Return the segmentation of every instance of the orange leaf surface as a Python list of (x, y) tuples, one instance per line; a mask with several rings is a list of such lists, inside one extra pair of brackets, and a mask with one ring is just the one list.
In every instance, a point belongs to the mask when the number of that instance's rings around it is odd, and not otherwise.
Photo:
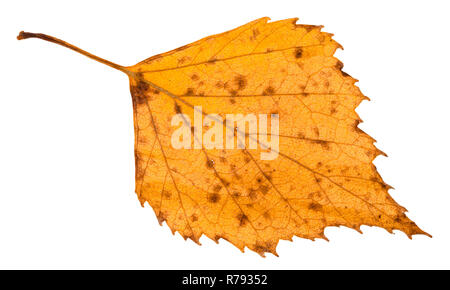
[[(388, 193), (390, 186), (383, 181), (372, 162), (377, 155), (384, 154), (374, 146), (374, 140), (357, 127), (361, 120), (354, 109), (366, 98), (355, 84), (356, 80), (341, 70), (344, 65), (333, 56), (339, 45), (330, 34), (322, 32), (320, 26), (296, 25), (297, 18), (268, 23), (269, 18), (261, 18), (230, 31), (208, 37), (166, 53), (149, 58), (133, 66), (123, 67), (95, 56), (58, 39), (42, 34), (20, 32), (19, 39), (35, 37), (60, 44), (122, 71), (129, 76), (134, 112), (136, 179), (136, 193), (142, 205), (146, 202), (153, 208), (160, 223), (165, 221), (172, 231), (198, 243), (202, 234), (214, 240), (225, 239), (243, 251), (247, 247), (263, 256), (267, 251), (276, 255), (276, 247), (280, 239), (291, 240), (294, 235), (308, 239), (325, 238), (324, 229), (329, 226), (345, 226), (360, 231), (360, 225), (379, 226), (391, 232), (395, 229), (403, 231), (410, 237), (415, 234), (428, 234), (421, 230), (405, 214), (406, 209), (396, 203)], [(260, 119), (262, 115), (279, 122), (278, 132), (274, 134), (270, 129), (275, 127), (272, 122), (263, 132), (260, 125), (257, 132), (227, 122), (229, 114), (253, 115)], [(176, 132), (183, 132), (182, 137), (185, 147), (174, 146), (172, 138)], [(278, 147), (265, 145), (263, 136), (279, 142)], [(222, 136), (205, 134), (212, 128), (218, 129)], [(232, 139), (235, 149), (220, 144)], [(181, 116), (180, 124), (173, 124), (174, 115)], [(206, 140), (215, 141), (214, 146), (205, 145)], [(273, 154), (265, 159), (260, 156), (268, 152)], [(244, 148), (237, 148), (240, 141)], [(256, 148), (250, 148), (252, 141)]]

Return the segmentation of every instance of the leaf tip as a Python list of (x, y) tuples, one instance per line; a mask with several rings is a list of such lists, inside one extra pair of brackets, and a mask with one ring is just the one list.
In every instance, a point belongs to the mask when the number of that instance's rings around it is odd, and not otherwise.
[[(326, 236), (324, 231), (321, 233), (320, 233), (318, 238), (325, 240), (326, 242), (330, 242), (330, 241)], [(315, 241), (315, 238), (311, 239), (314, 241)]]
[(259, 22), (268, 23), (271, 19), (271, 18), (267, 16), (263, 16), (265, 17), (262, 17), (254, 21), (255, 22)]
[(300, 25), (296, 23), (298, 22), (297, 21), (300, 19), (297, 17), (293, 17), (295, 18), (291, 18), (292, 24), (296, 26)]
[(185, 241), (189, 239), (193, 241), (195, 243), (200, 246), (202, 245), (199, 240), (199, 237), (197, 237), (193, 235), (191, 236), (184, 237), (185, 239)]
[(415, 235), (424, 235), (430, 238), (432, 238), (432, 235), (428, 233), (417, 227), (418, 229), (418, 230), (410, 234), (411, 237), (407, 236), (411, 239), (412, 239), (412, 236)]

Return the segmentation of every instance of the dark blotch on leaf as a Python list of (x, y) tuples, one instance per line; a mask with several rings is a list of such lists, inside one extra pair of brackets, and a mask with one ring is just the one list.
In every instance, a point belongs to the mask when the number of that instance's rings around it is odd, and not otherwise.
[(192, 88), (188, 88), (186, 91), (185, 95), (190, 96), (194, 95), (194, 89)]
[(254, 246), (254, 250), (258, 253), (262, 255), (263, 254), (266, 252), (273, 252), (272, 247), (273, 249), (273, 246), (271, 242), (264, 242), (266, 243), (257, 242)]
[(238, 94), (236, 90), (230, 90), (229, 92), (232, 97), (238, 96), (236, 95)]
[(219, 192), (221, 190), (222, 186), (218, 184), (214, 186), (213, 191), (215, 192)]
[(214, 160), (210, 159), (208, 159), (206, 163), (206, 166), (211, 169), (214, 168), (214, 163), (215, 165)]
[(273, 95), (275, 93), (275, 89), (271, 86), (268, 86), (268, 87), (264, 89), (263, 94), (265, 96), (269, 95)]
[(176, 102), (174, 105), (174, 109), (177, 114), (181, 114), (182, 110), (181, 112), (181, 108)]
[(137, 86), (137, 89), (141, 91), (141, 92), (145, 92), (146, 91), (149, 89), (149, 85), (145, 82), (141, 81), (140, 80)]
[(309, 204), (308, 208), (311, 210), (318, 211), (322, 210), (322, 205), (316, 202), (313, 202)]
[(220, 199), (220, 195), (216, 193), (211, 193), (209, 194), (208, 194), (207, 198), (209, 202), (213, 203), (217, 203)]
[(147, 100), (147, 98), (145, 94), (148, 89), (149, 89), (149, 85), (146, 83), (140, 80), (136, 86), (131, 86), (131, 93), (134, 101), (138, 104), (142, 104), (146, 102)]
[(239, 221), (239, 226), (243, 226), (247, 224), (248, 220), (248, 218), (245, 214), (241, 213), (239, 214), (238, 214), (237, 218)]
[(234, 82), (237, 88), (237, 90), (243, 90), (247, 85), (247, 81), (245, 77), (241, 75), (240, 75), (236, 77), (235, 76)]
[(313, 143), (321, 145), (323, 149), (328, 150), (330, 149), (330, 146), (328, 141), (320, 140), (314, 140)]
[(267, 194), (269, 190), (269, 187), (265, 185), (261, 185), (263, 186), (260, 186), (259, 190), (260, 188), (260, 190), (263, 194)]
[(303, 53), (303, 52), (302, 48), (298, 47), (298, 49), (297, 47), (294, 53), (295, 58), (301, 58)]

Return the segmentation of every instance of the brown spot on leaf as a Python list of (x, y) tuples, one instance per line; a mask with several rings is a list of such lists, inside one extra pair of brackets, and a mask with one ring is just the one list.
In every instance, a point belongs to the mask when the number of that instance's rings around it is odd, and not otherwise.
[(269, 95), (273, 95), (275, 93), (275, 89), (271, 86), (269, 86), (265, 88), (262, 94), (265, 96)]
[(268, 186), (264, 185), (263, 185), (259, 187), (260, 191), (264, 194), (267, 194), (270, 188)]
[(166, 190), (163, 190), (162, 193), (163, 197), (168, 200), (171, 199), (172, 194), (170, 194), (172, 193)]
[(248, 192), (248, 197), (249, 195), (250, 199), (254, 200), (257, 199), (257, 195), (256, 191), (252, 188), (250, 188)]
[(247, 79), (242, 75), (240, 75), (234, 78), (234, 83), (236, 86), (238, 91), (239, 90), (244, 90), (247, 85)]
[(260, 32), (258, 28), (254, 28), (252, 31), (252, 37), (249, 38), (252, 40), (256, 40), (257, 36), (261, 33)]
[(300, 25), (308, 32), (310, 32), (314, 29), (318, 27), (319, 26), (313, 25)]
[(245, 214), (241, 213), (237, 215), (237, 219), (239, 220), (239, 226), (243, 226), (247, 224), (248, 220), (248, 218)]
[(222, 186), (223, 185), (218, 184), (213, 187), (213, 191), (217, 193), (218, 192), (221, 190)]
[(330, 150), (330, 146), (328, 141), (322, 140), (313, 140), (312, 142), (316, 144), (317, 144), (321, 145), (323, 149), (328, 150)]
[(177, 114), (181, 114), (182, 113), (181, 108), (178, 104), (179, 103), (175, 103), (174, 105), (174, 109)]
[(308, 207), (308, 209), (315, 211), (321, 211), (323, 207), (322, 205), (316, 202), (311, 202)]
[(187, 96), (191, 96), (194, 95), (194, 89), (192, 88), (188, 88), (186, 91), (185, 95)]
[(149, 88), (149, 86), (146, 82), (142, 81), (139, 81), (138, 86), (137, 84), (137, 89), (142, 92), (146, 92)]
[(301, 47), (299, 47), (295, 49), (294, 54), (295, 58), (301, 58), (303, 53), (303, 51)]
[(264, 253), (268, 252), (276, 255), (276, 254), (273, 249), (273, 245), (270, 241), (262, 243), (260, 242), (256, 242), (256, 244), (252, 247), (254, 247), (254, 251), (263, 256), (264, 256)]
[(214, 160), (210, 159), (208, 159), (206, 163), (207, 168), (211, 168), (210, 169), (214, 168), (215, 163)]
[(237, 96), (238, 92), (235, 90), (229, 90), (230, 95), (233, 97)]
[(212, 203), (217, 203), (220, 199), (220, 195), (217, 193), (209, 193), (207, 196), (207, 200)]
[(316, 127), (314, 127), (313, 130), (316, 136), (319, 136), (320, 134), (319, 129)]
[(137, 104), (142, 104), (147, 102), (147, 98), (146, 93), (149, 88), (149, 85), (146, 83), (140, 80), (136, 86), (131, 86), (130, 90), (134, 101)]

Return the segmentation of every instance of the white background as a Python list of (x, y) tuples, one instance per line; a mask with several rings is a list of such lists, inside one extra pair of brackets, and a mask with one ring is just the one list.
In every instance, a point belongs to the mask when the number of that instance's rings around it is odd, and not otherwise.
[[(0, 9), (0, 141), (0, 268), (181, 269), (293, 269), (450, 268), (449, 191), (450, 153), (448, 124), (450, 120), (449, 71), (450, 26), (445, 1), (261, 1), (166, 1), (2, 1)], [(409, 210), (408, 216), (434, 237), (414, 236), (411, 241), (402, 233), (390, 234), (379, 228), (362, 227), (363, 235), (346, 228), (327, 228), (326, 233), (331, 242), (294, 239), (294, 243), (281, 241), (278, 247), (279, 258), (268, 254), (265, 259), (248, 250), (244, 254), (223, 240), (218, 245), (203, 236), (201, 246), (183, 240), (179, 234), (173, 236), (166, 224), (160, 227), (151, 208), (141, 208), (134, 192), (134, 167), (132, 109), (127, 77), (123, 74), (59, 46), (39, 40), (16, 41), (19, 30), (47, 33), (63, 39), (119, 64), (131, 65), (155, 54), (167, 51), (207, 36), (228, 30), (263, 16), (268, 16), (275, 20), (299, 16), (299, 23), (322, 25), (346, 48), (336, 54), (345, 64), (345, 71), (360, 80), (359, 86), (372, 101), (362, 103), (357, 111), (365, 122), (359, 126), (379, 141), (376, 145), (390, 156), (378, 157), (375, 163), (386, 182), (397, 188), (390, 191), (394, 199)]]

